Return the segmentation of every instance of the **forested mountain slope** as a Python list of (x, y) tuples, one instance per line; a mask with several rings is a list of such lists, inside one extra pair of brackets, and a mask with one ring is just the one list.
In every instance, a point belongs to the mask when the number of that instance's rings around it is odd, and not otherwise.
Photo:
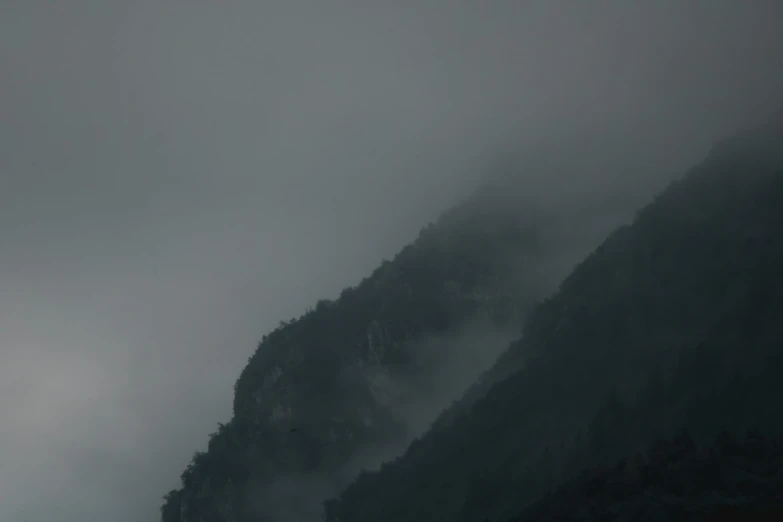
[(633, 224), (616, 230), (564, 280), (558, 291), (529, 314), (523, 336), (508, 351), (528, 355), (526, 366), (495, 386), (465, 415), (458, 415), (450, 426), (434, 430), (413, 442), (403, 457), (363, 475), (326, 506), (328, 522), (475, 521), (509, 519), (548, 489), (586, 468), (605, 465), (654, 440), (687, 429), (698, 442), (714, 437), (722, 428), (740, 432), (753, 427), (773, 434), (783, 429), (783, 350), (783, 122), (781, 118), (727, 140), (715, 146), (706, 159), (639, 211)]
[[(595, 245), (608, 227), (623, 218), (617, 208), (581, 209), (590, 218), (575, 222), (561, 217), (559, 210), (535, 205), (535, 197), (491, 175), (466, 201), (445, 213), (437, 222), (423, 229), (416, 240), (354, 287), (344, 290), (337, 300), (323, 300), (300, 318), (282, 322), (278, 329), (265, 336), (235, 384), (234, 417), (210, 437), (207, 452), (197, 452), (182, 476), (182, 487), (167, 494), (162, 511), (163, 522), (220, 521), (283, 521), (318, 518), (323, 500), (338, 493), (363, 468), (371, 468), (402, 453), (414, 436), (419, 434), (486, 369), (519, 333), (529, 307), (552, 291), (571, 266)], [(506, 375), (518, 359), (484, 375), (483, 386), (474, 387), (471, 400), (480, 397), (491, 382)], [(452, 412), (468, 405), (469, 401), (454, 405)], [(550, 166), (563, 163), (555, 157)]]

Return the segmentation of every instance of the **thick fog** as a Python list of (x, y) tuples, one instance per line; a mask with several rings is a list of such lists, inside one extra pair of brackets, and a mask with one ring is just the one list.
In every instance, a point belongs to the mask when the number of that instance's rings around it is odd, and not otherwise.
[[(320, 297), (334, 297), (415, 236), (419, 228), (468, 192), (487, 169), (517, 167), (517, 148), (551, 146), (583, 134), (616, 136), (617, 151), (643, 146), (684, 166), (698, 158), (715, 138), (764, 116), (783, 102), (783, 6), (778, 0), (508, 1), (351, 2), (334, 0), (226, 1), (81, 1), (5, 0), (0, 3), (0, 520), (7, 522), (149, 522), (157, 519), (161, 496), (175, 486), (193, 451), (205, 448), (207, 435), (230, 416), (232, 385), (258, 340), (281, 320), (297, 316)], [(578, 204), (582, 193), (618, 199), (659, 187), (640, 173), (608, 171), (583, 178), (568, 172), (530, 182), (543, 201)]]

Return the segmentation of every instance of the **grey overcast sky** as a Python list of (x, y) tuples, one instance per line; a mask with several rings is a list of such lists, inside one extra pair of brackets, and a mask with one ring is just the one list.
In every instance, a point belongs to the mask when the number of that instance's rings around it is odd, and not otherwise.
[[(229, 419), (233, 382), (263, 333), (323, 297), (334, 297), (415, 236), (417, 229), (467, 192), (498, 145), (555, 140), (563, 132), (617, 123), (698, 154), (715, 136), (777, 107), (783, 89), (783, 3), (776, 0), (410, 1), (285, 0), (237, 1), (0, 0), (0, 520), (4, 522), (150, 522), (157, 519), (161, 495), (175, 486), (193, 451), (204, 447), (217, 422)], [(609, 178), (589, 180), (597, 186), (614, 182)], [(552, 179), (552, 190), (569, 182)]]

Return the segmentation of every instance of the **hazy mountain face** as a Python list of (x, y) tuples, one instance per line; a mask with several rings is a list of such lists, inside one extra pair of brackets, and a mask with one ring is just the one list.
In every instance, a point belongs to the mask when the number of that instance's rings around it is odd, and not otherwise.
[[(466, 2), (438, 0), (409, 6), (305, 1), (227, 2), (86, 1), (77, 3), (9, 0), (0, 3), (0, 410), (0, 491), (4, 492), (0, 517), (61, 522), (154, 519), (161, 492), (174, 487), (194, 448), (206, 448), (206, 434), (231, 416), (231, 386), (262, 335), (324, 297), (334, 297), (414, 238), (419, 228), (465, 195), (484, 174), (502, 163), (522, 177), (531, 176), (518, 149), (559, 148), (574, 135), (613, 135), (619, 152), (643, 145), (653, 159), (685, 165), (719, 133), (766, 112), (782, 90), (780, 2), (764, 1), (551, 2)], [(642, 173), (601, 168), (586, 175), (565, 170), (537, 179), (527, 189), (532, 199), (564, 206), (586, 193), (606, 196), (606, 203), (586, 207), (600, 213), (650, 186)], [(561, 208), (566, 223), (591, 221)]]
[(519, 336), (525, 313), (535, 301), (542, 298), (574, 253), (574, 242), (550, 237), (542, 241), (538, 230), (552, 218), (523, 204), (487, 206), (486, 191), (449, 211), (408, 246), (355, 287), (344, 290), (336, 301), (320, 300), (314, 308), (296, 320), (283, 322), (278, 329), (265, 336), (235, 385), (234, 418), (210, 439), (207, 453), (198, 454), (183, 475), (182, 491), (171, 491), (164, 507), (164, 520), (197, 520), (202, 516), (244, 520), (254, 519), (287, 520), (318, 517), (322, 501), (338, 492), (363, 469), (377, 469), (381, 463), (399, 455), (414, 437), (418, 436), (490, 366), (511, 340)]
[[(687, 428), (698, 442), (712, 439), (722, 428), (737, 434), (755, 428), (777, 436), (783, 428), (779, 414), (783, 360), (779, 351), (783, 310), (783, 279), (778, 268), (783, 261), (783, 246), (778, 231), (783, 215), (783, 120), (778, 115), (768, 123), (722, 141), (700, 162), (638, 212), (632, 224), (617, 228), (564, 279), (556, 293), (529, 312), (522, 337), (503, 355), (524, 353), (526, 361), (518, 372), (491, 387), (473, 407), (444, 428), (431, 431), (410, 446), (402, 456), (375, 473), (364, 475), (327, 503), (327, 520), (403, 522), (419, 520), (506, 520), (564, 480), (593, 466), (607, 467), (659, 437), (668, 437)], [(757, 498), (765, 497), (765, 486), (748, 490)]]
[[(531, 304), (546, 297), (579, 259), (583, 257), (613, 225), (629, 215), (638, 193), (628, 193), (624, 202), (609, 206), (594, 194), (585, 194), (577, 206), (570, 191), (550, 191), (545, 197), (533, 198), (520, 178), (500, 169), (489, 171), (475, 193), (422, 231), (417, 240), (355, 287), (346, 289), (336, 301), (322, 301), (300, 319), (286, 323), (264, 338), (235, 385), (234, 419), (211, 438), (208, 452), (197, 455), (183, 476), (183, 490), (170, 493), (164, 508), (165, 520), (196, 520), (203, 515), (223, 519), (265, 517), (273, 521), (317, 517), (323, 500), (336, 494), (363, 469), (377, 469), (381, 463), (399, 456), (414, 437), (421, 435), (447, 407), (449, 412), (439, 420), (439, 427), (466, 412), (488, 387), (524, 364), (524, 353), (515, 353), (488, 372), (497, 357), (518, 334)], [(545, 148), (530, 153), (523, 164), (533, 188), (536, 180), (564, 172), (596, 173), (603, 169), (632, 170), (645, 155), (642, 150), (613, 154), (614, 140), (587, 137), (563, 143), (562, 155)], [(470, 388), (469, 398), (452, 406)], [(651, 181), (659, 179), (644, 165)], [(568, 214), (555, 210), (568, 207)]]

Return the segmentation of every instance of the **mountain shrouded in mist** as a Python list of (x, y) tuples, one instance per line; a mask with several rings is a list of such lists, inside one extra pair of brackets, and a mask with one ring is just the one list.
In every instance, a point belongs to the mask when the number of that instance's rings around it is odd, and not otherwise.
[[(323, 300), (301, 318), (285, 322), (264, 338), (235, 385), (234, 418), (211, 437), (207, 453), (198, 453), (182, 476), (182, 490), (168, 494), (163, 520), (244, 520), (256, 512), (276, 520), (317, 515), (321, 500), (337, 491), (364, 466), (373, 466), (403, 450), (406, 443), (444, 407), (459, 395), (520, 331), (522, 314), (540, 294), (517, 273), (513, 260), (536, 251), (536, 233), (500, 215), (465, 219), (456, 208), (438, 223), (422, 231), (418, 240), (355, 287), (346, 289), (336, 301)], [(410, 406), (428, 401), (433, 403), (420, 413), (418, 419), (409, 419)], [(430, 377), (440, 369), (446, 383)], [(475, 352), (473, 344), (483, 345)]]
[[(578, 210), (564, 217), (526, 193), (506, 169), (494, 174), (466, 201), (448, 211), (400, 253), (334, 301), (324, 299), (300, 318), (286, 321), (263, 339), (235, 384), (234, 417), (211, 436), (207, 451), (197, 453), (182, 475), (182, 488), (169, 492), (162, 510), (162, 522), (318, 520), (323, 500), (328, 522), (479, 521), (513, 518), (548, 490), (589, 468), (605, 466), (643, 446), (688, 429), (699, 443), (713, 438), (721, 429), (778, 431), (783, 361), (778, 353), (783, 334), (783, 245), (777, 234), (783, 219), (783, 123), (777, 118), (769, 124), (722, 141), (700, 163), (639, 211), (632, 223), (616, 229), (563, 280), (568, 271), (634, 201), (606, 210), (603, 222), (582, 222)], [(563, 159), (550, 152), (527, 166), (548, 173), (580, 168), (578, 154)], [(580, 149), (591, 168), (632, 168), (631, 162), (605, 162), (588, 147)]]
[[(527, 311), (550, 292), (573, 265), (623, 213), (617, 208), (590, 209), (591, 218), (577, 224), (536, 201), (502, 170), (490, 174), (471, 197), (422, 230), (416, 240), (354, 287), (345, 289), (336, 300), (322, 300), (300, 318), (284, 321), (261, 341), (235, 385), (234, 417), (210, 437), (207, 452), (197, 452), (182, 476), (182, 488), (170, 492), (162, 509), (164, 522), (206, 520), (286, 520), (318, 518), (324, 500), (339, 493), (363, 469), (372, 469), (401, 454), (413, 439), (425, 431), (445, 408), (449, 412), (436, 420), (441, 428), (458, 412), (465, 410), (495, 381), (507, 375), (522, 359), (509, 360), (489, 371), (498, 356), (520, 333)], [(554, 154), (548, 158), (536, 158), (530, 168), (545, 176), (568, 167)], [(604, 163), (598, 160), (591, 168), (600, 169)]]
[(783, 427), (780, 411), (783, 394), (781, 344), (783, 337), (783, 242), (779, 236), (783, 216), (783, 118), (736, 136), (715, 146), (707, 158), (638, 212), (633, 224), (617, 229), (563, 281), (558, 291), (530, 313), (523, 335), (508, 351), (527, 353), (525, 367), (495, 386), (468, 412), (443, 430), (434, 430), (413, 442), (404, 456), (357, 480), (327, 505), (327, 520), (339, 522), (449, 520), (507, 520), (552, 487), (587, 468), (608, 465), (659, 438), (666, 438), (686, 428), (699, 443), (713, 438), (722, 428), (738, 434), (751, 428), (778, 434)]

